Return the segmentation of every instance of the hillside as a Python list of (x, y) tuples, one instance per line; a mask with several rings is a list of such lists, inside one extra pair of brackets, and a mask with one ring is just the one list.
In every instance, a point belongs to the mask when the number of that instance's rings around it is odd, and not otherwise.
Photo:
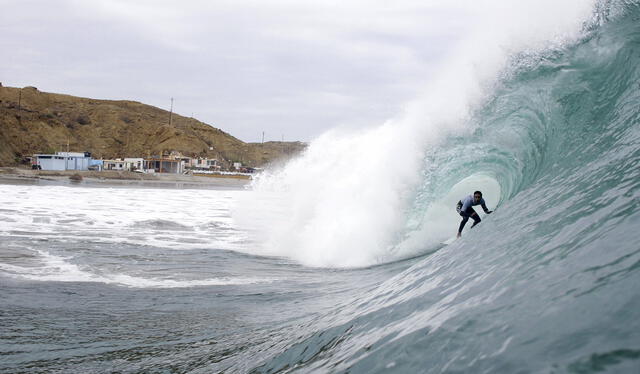
[(170, 112), (152, 106), (132, 101), (99, 100), (42, 92), (33, 87), (17, 88), (0, 86), (0, 166), (10, 166), (18, 164), (24, 158), (36, 153), (49, 153), (66, 150), (68, 142), (70, 151), (80, 152), (87, 151), (92, 153), (94, 158), (144, 157), (177, 151), (187, 156), (217, 158), (226, 166), (235, 161), (240, 161), (246, 166), (259, 167), (277, 160), (290, 157), (302, 151), (306, 145), (300, 142), (246, 143), (220, 130), (198, 120), (174, 114), (170, 116)]

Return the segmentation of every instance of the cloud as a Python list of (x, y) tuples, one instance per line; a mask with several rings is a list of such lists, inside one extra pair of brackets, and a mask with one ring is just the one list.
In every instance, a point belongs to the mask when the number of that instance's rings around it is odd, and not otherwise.
[(394, 114), (423, 88), (435, 63), (439, 62), (464, 32), (469, 17), (463, 7), (441, 6), (434, 2), (402, 1), (391, 4), (367, 1), (197, 1), (97, 0), (93, 1), (67, 0), (54, 3), (43, 1), (10, 1), (0, 18), (3, 29), (0, 45), (11, 57), (0, 60), (0, 82), (17, 85), (35, 85), (45, 90), (99, 98), (131, 99), (166, 108), (174, 96), (176, 111), (219, 127), (244, 140), (259, 141), (263, 130), (278, 140), (284, 134), (287, 139), (308, 140), (335, 126), (376, 126)]

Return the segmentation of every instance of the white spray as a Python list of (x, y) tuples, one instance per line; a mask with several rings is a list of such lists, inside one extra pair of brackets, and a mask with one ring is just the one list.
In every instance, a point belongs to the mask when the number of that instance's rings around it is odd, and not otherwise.
[[(365, 266), (403, 256), (429, 246), (428, 241), (443, 238), (424, 227), (397, 251), (401, 233), (406, 225), (406, 214), (423, 165), (423, 151), (435, 146), (445, 135), (470, 133), (466, 119), (469, 112), (485, 98), (511, 54), (525, 50), (538, 50), (552, 43), (562, 43), (578, 36), (582, 24), (591, 13), (593, 1), (576, 0), (560, 2), (535, 0), (515, 3), (490, 1), (458, 2), (453, 6), (474, 13), (469, 34), (456, 48), (455, 52), (443, 59), (438, 77), (429, 83), (425, 94), (407, 105), (403, 113), (379, 126), (358, 132), (331, 130), (312, 142), (303, 156), (291, 162), (284, 168), (266, 173), (254, 184), (254, 191), (239, 205), (234, 214), (237, 224), (255, 233), (256, 247), (246, 249), (255, 254), (289, 257), (309, 266), (345, 267)], [(451, 225), (453, 231), (458, 222), (454, 220)]]

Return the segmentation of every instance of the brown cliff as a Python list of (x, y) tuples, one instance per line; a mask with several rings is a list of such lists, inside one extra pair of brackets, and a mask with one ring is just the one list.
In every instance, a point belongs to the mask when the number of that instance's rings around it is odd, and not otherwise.
[(177, 151), (186, 156), (216, 158), (226, 166), (235, 161), (240, 161), (247, 166), (260, 167), (280, 159), (288, 158), (302, 151), (306, 145), (300, 142), (286, 142), (246, 143), (218, 129), (195, 119), (173, 114), (159, 108), (132, 101), (99, 100), (42, 92), (33, 87), (17, 88), (0, 86), (0, 166), (16, 165), (26, 157), (36, 153), (51, 153), (57, 151), (66, 151), (68, 143), (70, 151), (80, 152), (87, 151), (92, 153), (94, 158), (144, 157)]

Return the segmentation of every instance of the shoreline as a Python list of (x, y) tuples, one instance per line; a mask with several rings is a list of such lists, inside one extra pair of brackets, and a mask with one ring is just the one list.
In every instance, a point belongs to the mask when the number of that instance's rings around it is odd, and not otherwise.
[[(202, 176), (178, 174), (143, 174), (124, 171), (80, 171), (76, 170), (58, 171), (36, 170), (13, 167), (0, 167), (0, 184), (30, 184), (53, 185), (85, 186), (98, 187), (102, 186), (109, 187), (116, 186), (178, 188), (215, 188), (244, 189), (251, 183), (251, 179), (232, 176)], [(82, 176), (81, 180), (74, 180), (70, 178), (75, 175)]]

